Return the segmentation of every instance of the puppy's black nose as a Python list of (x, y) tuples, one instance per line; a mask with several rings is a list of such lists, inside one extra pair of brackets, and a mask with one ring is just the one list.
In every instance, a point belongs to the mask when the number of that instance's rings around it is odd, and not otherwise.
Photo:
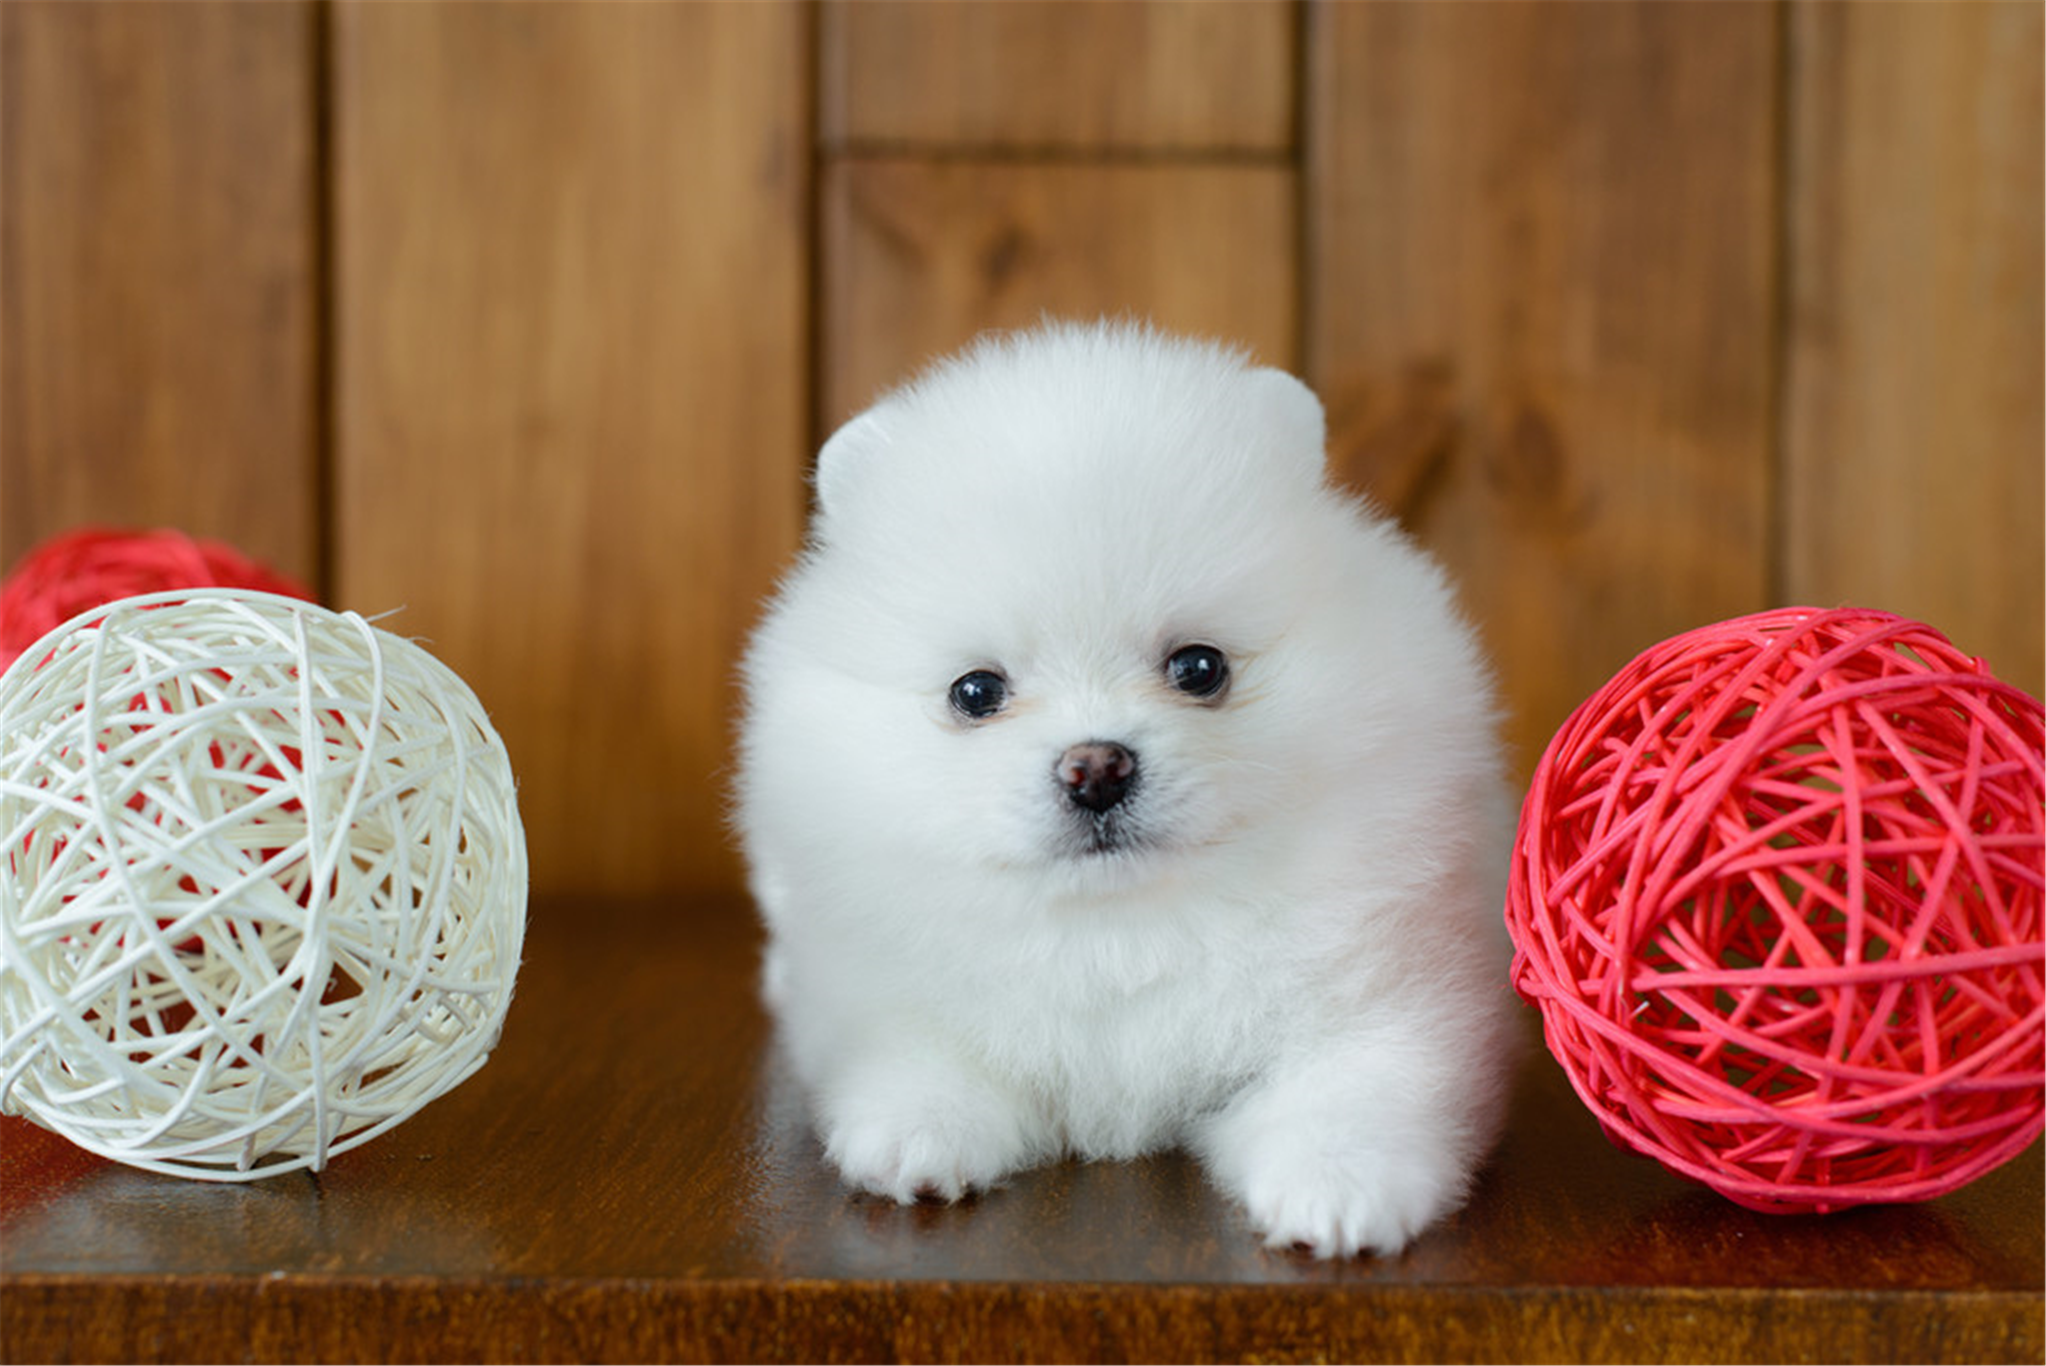
[(1055, 769), (1059, 782), (1074, 803), (1096, 813), (1106, 812), (1124, 799), (1134, 782), (1137, 770), (1136, 756), (1122, 745), (1112, 742), (1091, 741), (1072, 746), (1063, 753)]

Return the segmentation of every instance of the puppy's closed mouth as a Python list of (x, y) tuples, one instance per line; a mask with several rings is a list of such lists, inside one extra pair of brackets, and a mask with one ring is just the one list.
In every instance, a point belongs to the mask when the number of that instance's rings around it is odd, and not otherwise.
[(1087, 824), (1085, 853), (1093, 855), (1104, 855), (1123, 851), (1131, 848), (1135, 842), (1132, 836), (1126, 833), (1126, 827), (1123, 823), (1107, 818), (1097, 818)]
[(1155, 839), (1124, 812), (1118, 810), (1084, 817), (1074, 823), (1061, 851), (1074, 858), (1091, 859), (1139, 853), (1155, 845)]

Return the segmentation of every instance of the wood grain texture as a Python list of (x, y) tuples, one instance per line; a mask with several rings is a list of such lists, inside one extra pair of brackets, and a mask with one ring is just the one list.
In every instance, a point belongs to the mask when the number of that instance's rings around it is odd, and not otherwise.
[(9, 567), (38, 540), (76, 525), (167, 526), (226, 541), (306, 582), (319, 570), (314, 11), (310, 4), (23, 2), (0, 5), (0, 570)]
[(708, 1361), (898, 1362), (1581, 1362), (2036, 1362), (2036, 1300), (2020, 1293), (1969, 1296), (1907, 1293), (1867, 1298), (1826, 1291), (1647, 1292), (1534, 1287), (1517, 1296), (1401, 1287), (1361, 1294), (1327, 1285), (1289, 1291), (1228, 1287), (869, 1282), (845, 1285), (644, 1279), (530, 1283), (426, 1278), (281, 1278), (86, 1281), (22, 1277), (0, 1307), (0, 1327), (13, 1328), (26, 1360), (318, 1362), (667, 1362)]
[(827, 1168), (755, 997), (756, 931), (736, 901), (537, 902), (518, 994), (499, 1051), (476, 1076), (384, 1138), (336, 1158), (323, 1174), (224, 1187), (63, 1158), (63, 1142), (12, 1119), (0, 1124), (0, 1339), (10, 1360), (1349, 1360), (2038, 1361), (2042, 1346), (2042, 1152), (2039, 1146), (1969, 1187), (1929, 1204), (1790, 1218), (1749, 1212), (1608, 1144), (1546, 1053), (1530, 1048), (1505, 1139), (1469, 1205), (1397, 1258), (1326, 1264), (1263, 1248), (1239, 1211), (1183, 1156), (1040, 1169), (966, 1205), (905, 1207), (846, 1195)]
[(1797, 6), (1792, 9), (1791, 299), (1787, 413), (1787, 563), (1789, 596), (1826, 605), (1850, 601), (1925, 619), (2033, 694), (2046, 693), (2046, 516), (2042, 367), (2046, 369), (2042, 146), (2042, 8), (2026, 2), (1948, 6)]
[(1512, 712), (1509, 734), (1529, 766), (1567, 712), (1637, 651), (1677, 630), (1763, 606), (1768, 584), (1774, 357), (1776, 15), (1770, 7), (1581, 3), (1443, 5), (1317, 4), (1309, 11), (1307, 367), (1330, 407), (1332, 458), (1353, 482), (1373, 491), (1446, 561), (1496, 658)]
[(338, 601), (357, 610), (407, 609), (386, 625), (423, 638), (474, 687), (504, 735), (518, 773), (536, 886), (616, 889), (733, 886), (739, 873), (721, 832), (733, 665), (756, 604), (798, 538), (806, 439), (806, 11), (794, 5), (425, 4), (339, 6), (335, 41), (338, 223)]
[(1284, 152), (1293, 146), (1297, 7), (1285, 0), (979, 0), (970, 4), (930, 4), (915, 0), (826, 0), (820, 26), (820, 127), (827, 145), (1081, 151)]
[(822, 185), (823, 304), (819, 423), (825, 433), (926, 360), (960, 345), (984, 329), (1030, 325), (1044, 316), (1136, 315), (1176, 330), (1213, 336), (1250, 347), (1267, 363), (1291, 367), (1297, 360), (1296, 176), (1284, 165), (1024, 164), (942, 160), (846, 158), (827, 166)]

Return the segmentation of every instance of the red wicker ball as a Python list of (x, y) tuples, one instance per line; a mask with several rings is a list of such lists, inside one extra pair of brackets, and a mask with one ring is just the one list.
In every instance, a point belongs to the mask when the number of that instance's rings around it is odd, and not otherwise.
[(1547, 1044), (1611, 1139), (1758, 1211), (1805, 1212), (1936, 1197), (1971, 1181), (2025, 1150), (2046, 1121), (2046, 943), (2041, 943), (2046, 841), (2041, 702), (1996, 678), (1927, 625), (1874, 611), (1792, 608), (1724, 622), (1679, 636), (1643, 653), (1569, 718), (1541, 758), (1523, 809), (1507, 900), (1515, 989), (1542, 1013)]
[(50, 538), (28, 552), (0, 586), (0, 669), (51, 630), (80, 613), (127, 596), (187, 587), (235, 587), (256, 589), (312, 600), (312, 594), (297, 582), (216, 541), (195, 539), (175, 530), (130, 531), (88, 527)]

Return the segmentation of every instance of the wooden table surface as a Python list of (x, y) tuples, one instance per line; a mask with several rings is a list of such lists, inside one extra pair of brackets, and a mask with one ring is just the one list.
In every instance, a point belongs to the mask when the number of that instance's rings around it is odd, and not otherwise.
[(227, 1186), (157, 1176), (99, 1161), (18, 1120), (0, 1121), (0, 1356), (28, 1360), (1109, 1359), (2040, 1361), (2046, 1347), (2041, 1146), (1967, 1189), (1936, 1202), (1808, 1218), (1756, 1215), (1608, 1145), (1540, 1048), (1531, 1047), (1510, 1131), (1469, 1207), (1398, 1258), (1328, 1265), (1264, 1248), (1186, 1159), (1047, 1168), (961, 1207), (899, 1207), (842, 1193), (811, 1136), (752, 990), (757, 939), (746, 909), (730, 902), (536, 903), (518, 991), (498, 1053), (477, 1076), (388, 1135), (333, 1160), (326, 1171)]

